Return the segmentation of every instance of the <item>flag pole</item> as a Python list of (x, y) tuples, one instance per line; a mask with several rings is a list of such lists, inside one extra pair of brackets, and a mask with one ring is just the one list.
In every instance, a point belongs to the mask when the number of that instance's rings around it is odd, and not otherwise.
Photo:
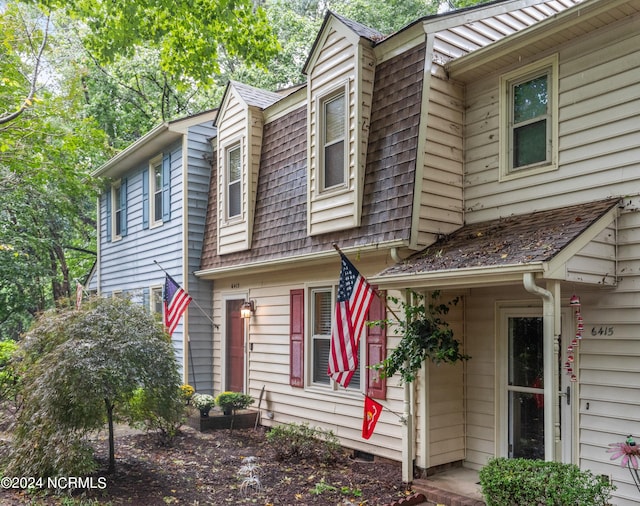
[[(383, 301), (387, 310), (393, 315), (395, 319), (399, 322), (401, 321), (400, 319), (394, 311), (389, 305), (387, 300), (386, 297), (383, 297), (378, 290), (372, 287), (371, 288), (372, 290), (379, 299)], [(335, 242), (332, 245), (340, 255), (346, 256)]]
[[(201, 312), (211, 323), (217, 330), (219, 326), (219, 325), (215, 323), (211, 317), (207, 314), (194, 298), (192, 296), (192, 301), (195, 305)], [(156, 260), (154, 260), (154, 262), (164, 273), (170, 277), (172, 276), (161, 266), (161, 264)]]
[[(404, 415), (392, 410), (389, 408), (383, 405), (381, 399), (376, 399), (376, 403), (377, 402), (382, 405), (382, 407), (398, 417), (399, 420), (403, 423), (404, 423), (406, 419)], [(364, 398), (369, 397), (366, 393), (362, 392), (361, 393)]]

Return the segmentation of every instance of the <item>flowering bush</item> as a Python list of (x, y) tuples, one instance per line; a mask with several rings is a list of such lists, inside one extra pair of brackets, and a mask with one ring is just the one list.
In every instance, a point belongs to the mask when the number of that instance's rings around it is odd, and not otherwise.
[(221, 393), (216, 397), (215, 402), (224, 412), (232, 411), (233, 412), (238, 409), (245, 409), (255, 401), (251, 396), (243, 393), (226, 391)]
[(186, 384), (184, 384), (180, 386), (181, 395), (183, 399), (184, 399), (186, 403), (189, 403), (195, 392), (194, 388), (190, 385)]
[(207, 411), (211, 409), (215, 404), (215, 399), (210, 394), (204, 394), (196, 393), (192, 395), (191, 401), (195, 408), (201, 411)]

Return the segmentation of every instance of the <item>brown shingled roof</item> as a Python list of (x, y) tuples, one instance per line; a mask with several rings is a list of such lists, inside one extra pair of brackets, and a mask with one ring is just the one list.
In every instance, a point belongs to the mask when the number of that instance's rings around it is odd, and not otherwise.
[(555, 256), (601, 217), (618, 204), (617, 200), (609, 200), (600, 201), (502, 218), (490, 221), (466, 225), (451, 234), (440, 239), (426, 249), (411, 256), (404, 261), (388, 268), (379, 274), (380, 277), (402, 274), (416, 274), (455, 269), (521, 264), (548, 261)]

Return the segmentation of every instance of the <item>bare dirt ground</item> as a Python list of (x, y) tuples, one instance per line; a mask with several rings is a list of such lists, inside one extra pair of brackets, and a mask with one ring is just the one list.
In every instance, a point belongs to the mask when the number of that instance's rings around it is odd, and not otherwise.
[[(160, 447), (154, 435), (125, 429), (116, 432), (116, 472), (112, 476), (98, 470), (94, 478), (94, 485), (105, 483), (104, 487), (74, 491), (70, 497), (40, 492), (0, 489), (0, 502), (3, 506), (32, 505), (175, 505), (234, 505), (247, 504), (270, 505), (381, 505), (411, 503), (411, 492), (402, 484), (400, 464), (383, 462), (367, 462), (351, 458), (347, 452), (338, 463), (327, 465), (313, 461), (279, 462), (274, 458), (273, 449), (266, 444), (265, 429), (221, 430), (201, 432), (185, 425), (170, 447)], [(97, 436), (94, 445), (101, 470), (107, 468), (107, 436), (105, 431)]]

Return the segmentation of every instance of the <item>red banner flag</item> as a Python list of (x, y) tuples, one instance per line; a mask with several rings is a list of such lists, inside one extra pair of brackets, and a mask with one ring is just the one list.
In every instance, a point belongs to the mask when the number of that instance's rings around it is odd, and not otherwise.
[(382, 411), (383, 406), (368, 396), (365, 396), (364, 409), (364, 416), (362, 430), (362, 437), (365, 439), (369, 439), (374, 432), (375, 426)]
[(347, 387), (358, 366), (358, 358), (357, 354), (360, 335), (363, 329), (368, 311), (374, 295), (374, 291), (366, 280), (342, 253), (340, 254), (342, 260), (334, 322), (332, 330), (328, 370), (328, 374), (343, 387)]
[(183, 289), (167, 274), (166, 276), (163, 299), (164, 299), (164, 323), (167, 328), (170, 335), (173, 333), (182, 315), (193, 298)]

